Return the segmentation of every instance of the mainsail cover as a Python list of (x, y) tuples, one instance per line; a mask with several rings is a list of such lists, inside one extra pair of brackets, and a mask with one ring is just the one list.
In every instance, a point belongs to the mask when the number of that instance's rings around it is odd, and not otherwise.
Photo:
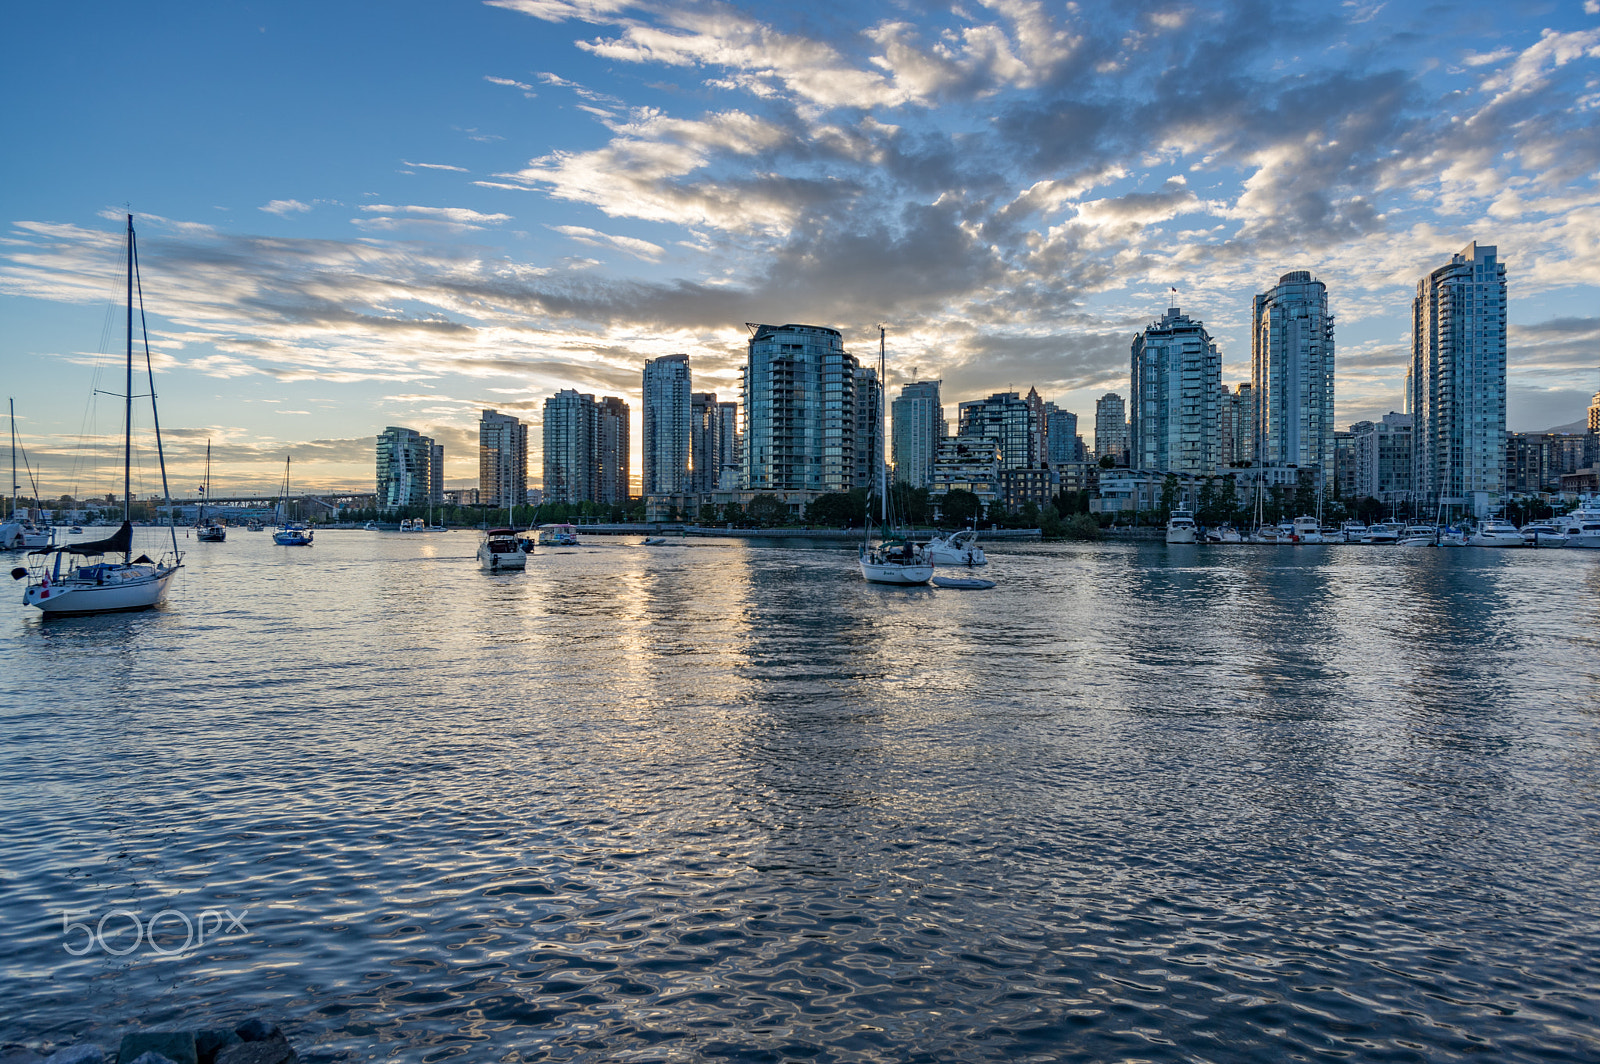
[(130, 550), (132, 537), (132, 525), (126, 519), (112, 536), (103, 539), (37, 549), (29, 553), (35, 555), (41, 555), (56, 552), (66, 552), (77, 555), (88, 556), (121, 553), (126, 553)]

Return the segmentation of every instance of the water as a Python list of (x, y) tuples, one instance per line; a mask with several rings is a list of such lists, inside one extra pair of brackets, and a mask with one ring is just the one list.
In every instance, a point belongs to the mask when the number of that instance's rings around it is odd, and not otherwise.
[[(1600, 1056), (1600, 742), (1600, 553), (1461, 549), (993, 545), (988, 593), (885, 589), (861, 584), (847, 552), (707, 541), (654, 549), (619, 540), (537, 556), (522, 574), (479, 573), (473, 536), (324, 532), (309, 550), (236, 529), (224, 545), (194, 544), (164, 611), (46, 623), (19, 605), (0, 607), (0, 847), (0, 1040), (113, 1043), (125, 1030), (278, 1018), (308, 1060), (817, 1061), (1558, 1061)], [(208, 939), (185, 950), (182, 921), (208, 911)], [(153, 954), (131, 928), (165, 909)], [(98, 943), (62, 922), (96, 923), (116, 908)]]

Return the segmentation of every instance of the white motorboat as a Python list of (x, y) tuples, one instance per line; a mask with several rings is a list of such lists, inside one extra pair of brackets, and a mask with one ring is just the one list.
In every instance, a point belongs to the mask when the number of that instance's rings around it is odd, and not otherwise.
[(1290, 542), (1301, 544), (1321, 544), (1326, 542), (1321, 529), (1319, 520), (1311, 515), (1294, 518), (1290, 528)]
[(1536, 548), (1563, 548), (1567, 545), (1565, 535), (1552, 523), (1536, 522), (1523, 526), (1521, 533), (1525, 545)]
[(539, 526), (537, 530), (537, 546), (576, 546), (580, 545), (575, 526), (565, 523), (553, 523)]
[(1593, 549), (1600, 549), (1600, 499), (1590, 497), (1581, 501), (1578, 507), (1561, 520), (1560, 526), (1566, 545), (1570, 547)]
[(886, 329), (880, 325), (880, 363), (876, 380), (878, 418), (874, 419), (872, 445), (878, 458), (878, 487), (881, 526), (887, 535), (875, 546), (872, 542), (872, 522), (869, 514), (858, 559), (858, 565), (863, 578), (870, 583), (904, 586), (926, 585), (933, 578), (934, 565), (921, 548), (906, 537), (892, 532), (895, 523), (892, 518), (883, 452), (884, 405), (882, 401), (886, 370)]
[(927, 542), (922, 548), (928, 561), (935, 565), (979, 567), (987, 564), (986, 556), (977, 542), (977, 531), (970, 528), (944, 536), (937, 536)]
[[(133, 319), (137, 272), (137, 259), (132, 215), (127, 216), (127, 318), (124, 405), (124, 516), (120, 526), (112, 536), (99, 540), (39, 548), (30, 552), (31, 568), (12, 569), (14, 579), (30, 578), (24, 594), (24, 603), (38, 608), (47, 616), (81, 615), (144, 610), (159, 604), (182, 561), (170, 517), (171, 505), (155, 407), (155, 389), (147, 333), (144, 340), (152, 415), (172, 543), (171, 552), (154, 561), (142, 553), (135, 559), (132, 552), (131, 479), (133, 376)], [(83, 561), (121, 554), (121, 561)], [(142, 292), (140, 288), (140, 317), (143, 321)]]
[(1470, 545), (1486, 547), (1523, 547), (1527, 545), (1524, 540), (1519, 529), (1508, 520), (1498, 517), (1489, 517), (1484, 520), (1477, 529), (1467, 540)]
[(1193, 544), (1197, 542), (1199, 534), (1193, 515), (1190, 511), (1180, 509), (1171, 512), (1166, 528), (1165, 539), (1168, 544)]
[(1361, 538), (1367, 531), (1367, 527), (1357, 520), (1347, 520), (1342, 524), (1339, 534), (1341, 538), (1338, 541), (1348, 544), (1363, 542)]
[(1206, 535), (1206, 542), (1214, 544), (1224, 544), (1243, 543), (1244, 539), (1239, 531), (1230, 524), (1226, 524), (1207, 530)]
[(997, 586), (996, 581), (978, 578), (961, 578), (936, 576), (931, 579), (934, 586), (944, 588), (960, 590), (976, 590), (991, 589)]
[(481, 568), (490, 571), (519, 570), (525, 568), (527, 555), (522, 548), (514, 530), (510, 528), (486, 529), (477, 551), (477, 558)]
[(1410, 547), (1419, 546), (1436, 546), (1439, 538), (1439, 530), (1433, 526), (1411, 525), (1402, 530), (1397, 545)]
[(1398, 543), (1403, 526), (1393, 523), (1384, 523), (1380, 522), (1370, 526), (1361, 540), (1362, 543), (1374, 545), (1393, 545)]

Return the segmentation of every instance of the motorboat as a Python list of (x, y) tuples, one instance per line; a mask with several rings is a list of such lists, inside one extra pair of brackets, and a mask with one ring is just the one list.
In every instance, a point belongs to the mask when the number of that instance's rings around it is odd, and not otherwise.
[(1361, 542), (1373, 545), (1393, 545), (1398, 543), (1403, 526), (1395, 523), (1383, 523), (1379, 522), (1370, 526)]
[[(119, 528), (111, 536), (98, 540), (42, 547), (29, 551), (30, 567), (12, 569), (14, 579), (28, 578), (23, 600), (47, 616), (86, 615), (144, 610), (159, 605), (182, 562), (173, 525), (168, 522), (172, 550), (154, 561), (146, 554), (133, 555), (131, 511), (131, 470), (133, 405), (133, 330), (135, 291), (139, 290), (140, 321), (144, 320), (132, 215), (127, 216), (127, 320), (124, 392), (124, 516)], [(144, 340), (155, 439), (163, 486), (167, 480), (155, 406), (155, 390), (147, 333)], [(171, 497), (167, 495), (166, 510), (171, 514)], [(121, 561), (103, 560), (120, 555)]]
[(1214, 544), (1240, 543), (1244, 541), (1239, 531), (1231, 525), (1225, 524), (1206, 531), (1206, 542)]
[(1339, 541), (1348, 544), (1359, 543), (1363, 541), (1361, 537), (1367, 532), (1367, 527), (1358, 520), (1346, 520), (1341, 526), (1339, 533), (1341, 538)]
[(363, 531), (378, 531), (380, 526), (374, 521), (368, 521), (363, 526)]
[(987, 564), (986, 556), (977, 542), (977, 531), (970, 527), (945, 536), (936, 536), (923, 545), (924, 554), (933, 565), (979, 567)]
[(978, 590), (991, 589), (998, 585), (992, 580), (977, 578), (965, 578), (934, 576), (931, 582), (937, 587), (959, 590)]
[(1321, 544), (1325, 541), (1318, 519), (1311, 516), (1302, 516), (1294, 519), (1290, 527), (1290, 542), (1302, 544)]
[(527, 555), (522, 549), (515, 531), (510, 528), (486, 529), (477, 551), (477, 558), (481, 569), (492, 571), (516, 570), (525, 569)]
[(1521, 533), (1525, 545), (1537, 548), (1554, 548), (1567, 546), (1566, 537), (1553, 523), (1536, 522), (1523, 526)]
[(1287, 545), (1292, 542), (1290, 531), (1279, 526), (1269, 525), (1261, 525), (1245, 541), (1254, 544)]
[(539, 526), (537, 530), (536, 543), (540, 546), (580, 546), (576, 527), (567, 523), (553, 523)]
[(1419, 525), (1412, 525), (1404, 528), (1401, 533), (1397, 545), (1410, 547), (1419, 546), (1436, 546), (1439, 538), (1439, 531), (1435, 526)]
[(1571, 547), (1591, 549), (1600, 549), (1600, 500), (1592, 496), (1581, 501), (1578, 507), (1561, 520), (1560, 527), (1567, 546)]
[(1470, 545), (1486, 547), (1522, 547), (1527, 546), (1520, 531), (1514, 524), (1502, 517), (1489, 517), (1484, 520), (1477, 529), (1467, 540)]
[(1199, 531), (1191, 511), (1179, 509), (1171, 512), (1166, 528), (1165, 539), (1168, 544), (1193, 544), (1198, 541)]

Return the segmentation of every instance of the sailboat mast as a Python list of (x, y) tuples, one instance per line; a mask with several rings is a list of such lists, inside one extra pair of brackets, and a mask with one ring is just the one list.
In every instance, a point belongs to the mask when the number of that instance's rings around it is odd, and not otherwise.
[(17, 495), (19, 487), (16, 468), (16, 440), (14, 410), (14, 398), (8, 399), (10, 414), (12, 484), (11, 499), (11, 515), (14, 519), (17, 506)]
[(878, 465), (878, 483), (880, 494), (881, 521), (886, 528), (888, 524), (888, 499), (886, 485), (886, 471), (883, 459), (883, 447), (886, 385), (885, 372), (885, 327), (880, 324), (880, 362), (877, 386), (878, 394), (875, 399), (879, 408), (875, 420), (874, 454), (871, 459)]
[[(132, 353), (133, 297), (134, 280), (133, 217), (130, 213), (127, 218), (126, 370), (125, 377), (124, 505), (124, 522), (131, 522), (131, 429), (132, 407), (132, 374), (133, 370)], [(124, 553), (124, 564), (128, 564), (131, 554), (131, 538), (127, 549)]]

